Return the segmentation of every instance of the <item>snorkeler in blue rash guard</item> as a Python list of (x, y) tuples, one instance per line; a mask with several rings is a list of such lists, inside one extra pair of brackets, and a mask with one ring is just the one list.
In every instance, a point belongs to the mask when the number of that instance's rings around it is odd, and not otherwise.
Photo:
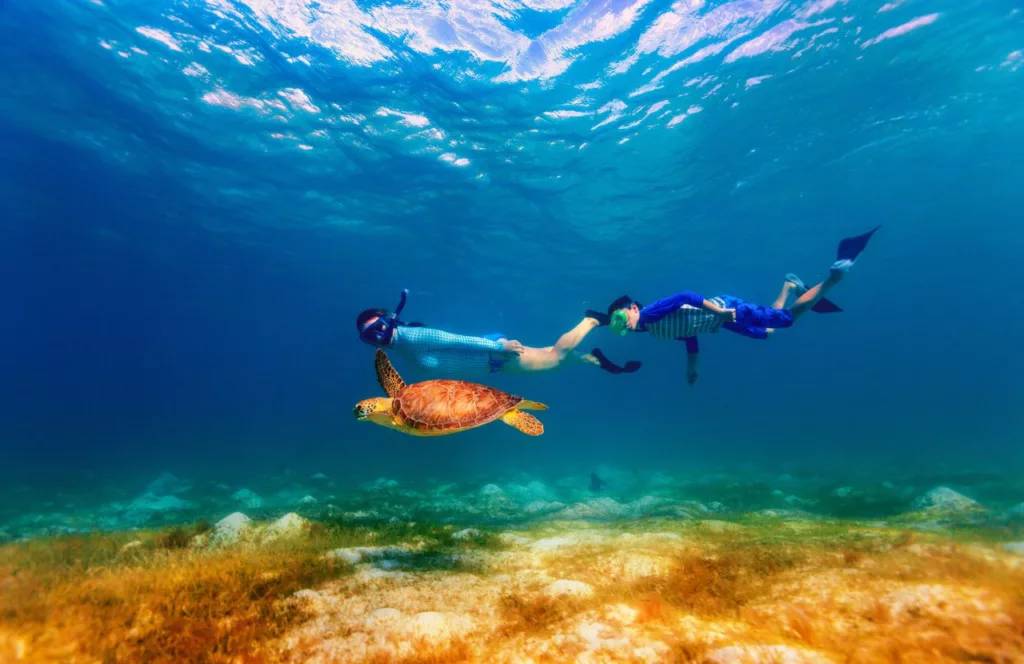
[[(776, 329), (789, 327), (806, 312), (833, 313), (842, 310), (823, 296), (834, 286), (841, 281), (879, 226), (867, 233), (840, 241), (836, 259), (830, 268), (830, 275), (826, 280), (809, 289), (792, 273), (786, 275), (782, 290), (771, 307), (747, 302), (734, 296), (724, 295), (709, 299), (690, 291), (683, 291), (644, 307), (627, 296), (620, 297), (609, 306), (607, 315), (589, 312), (618, 335), (624, 336), (631, 332), (647, 332), (657, 339), (680, 340), (685, 343), (688, 356), (688, 381), (692, 386), (697, 379), (698, 334), (715, 332), (723, 328), (754, 339), (768, 339)], [(791, 306), (785, 307), (791, 293), (798, 296)], [(594, 354), (599, 355), (600, 351), (595, 349)]]
[(599, 325), (599, 320), (589, 316), (560, 338), (555, 345), (542, 348), (532, 348), (497, 334), (481, 337), (460, 335), (427, 327), (420, 323), (406, 323), (398, 319), (407, 298), (404, 291), (400, 303), (391, 314), (381, 309), (368, 309), (358, 315), (356, 326), (362, 341), (399, 356), (409, 364), (427, 374), (442, 377), (478, 378), (499, 372), (525, 373), (557, 369), (565, 362), (592, 365), (614, 373), (632, 373), (640, 368), (640, 362), (628, 362), (625, 367), (618, 367), (594, 355), (577, 353), (574, 349), (590, 331)]

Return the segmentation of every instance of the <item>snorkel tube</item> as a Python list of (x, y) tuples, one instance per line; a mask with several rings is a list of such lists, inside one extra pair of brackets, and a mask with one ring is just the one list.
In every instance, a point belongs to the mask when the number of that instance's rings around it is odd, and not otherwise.
[(400, 294), (400, 298), (399, 302), (393, 311), (386, 316), (381, 317), (361, 331), (360, 336), (363, 341), (375, 346), (380, 347), (386, 344), (390, 339), (394, 330), (399, 323), (398, 319), (407, 301), (408, 289), (403, 289)]
[(397, 320), (407, 302), (408, 289), (403, 289), (400, 294), (400, 301), (388, 318), (389, 327), (392, 327)]

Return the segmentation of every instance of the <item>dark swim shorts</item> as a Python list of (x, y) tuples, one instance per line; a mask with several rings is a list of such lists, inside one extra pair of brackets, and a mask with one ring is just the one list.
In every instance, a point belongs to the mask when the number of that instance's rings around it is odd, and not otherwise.
[(726, 308), (736, 309), (736, 323), (725, 323), (722, 327), (738, 334), (756, 339), (766, 339), (768, 328), (778, 329), (790, 327), (793, 323), (793, 316), (787, 309), (777, 309), (763, 305), (750, 303), (734, 296), (721, 296)]

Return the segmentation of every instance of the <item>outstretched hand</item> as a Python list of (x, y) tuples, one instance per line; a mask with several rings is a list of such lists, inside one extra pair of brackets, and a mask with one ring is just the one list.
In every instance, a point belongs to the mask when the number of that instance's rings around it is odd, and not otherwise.
[(521, 355), (525, 353), (526, 348), (521, 342), (514, 340), (502, 340), (501, 342), (505, 353)]
[(729, 309), (723, 309), (718, 315), (724, 319), (728, 323), (735, 323), (737, 319), (736, 316), (736, 310), (733, 308)]

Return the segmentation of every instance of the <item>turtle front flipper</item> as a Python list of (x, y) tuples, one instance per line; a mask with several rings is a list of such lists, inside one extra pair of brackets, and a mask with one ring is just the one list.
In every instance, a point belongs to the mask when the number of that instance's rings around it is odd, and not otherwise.
[(523, 399), (516, 407), (522, 410), (547, 410), (548, 406), (542, 403), (534, 401)]
[(543, 434), (544, 430), (544, 426), (542, 422), (532, 415), (512, 408), (500, 417), (500, 420), (527, 435), (536, 436)]
[(377, 378), (380, 385), (388, 397), (394, 398), (398, 396), (405, 384), (398, 373), (391, 364), (386, 355), (381, 349), (377, 349), (375, 356), (375, 366)]

